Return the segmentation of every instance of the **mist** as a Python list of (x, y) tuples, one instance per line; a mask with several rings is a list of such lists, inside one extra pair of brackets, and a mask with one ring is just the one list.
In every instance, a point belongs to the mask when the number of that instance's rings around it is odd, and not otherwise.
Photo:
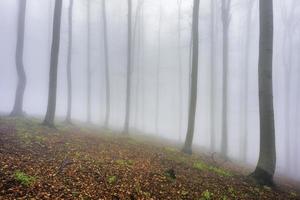
[[(65, 122), (66, 116), (72, 124), (93, 126), (116, 133), (156, 138), (176, 144), (181, 149), (186, 144), (191, 110), (195, 112), (192, 146), (193, 152), (204, 152), (208, 155), (218, 154), (238, 165), (253, 170), (258, 163), (260, 152), (260, 127), (264, 122), (260, 116), (260, 91), (259, 80), (260, 36), (260, 0), (228, 0), (228, 6), (218, 0), (200, 0), (198, 23), (193, 20), (195, 2), (191, 0), (132, 0), (132, 10), (129, 18), (128, 1), (114, 0), (74, 0), (71, 19), (72, 27), (70, 38), (70, 0), (27, 0), (25, 18), (23, 60), (26, 82), (22, 109), (26, 117), (44, 120), (47, 110), (49, 93), (49, 69), (53, 65), (54, 23), (55, 3), (62, 1), (57, 73), (57, 84), (55, 114), (55, 124)], [(276, 154), (276, 167), (274, 176), (300, 182), (300, 150), (299, 145), (300, 101), (300, 60), (298, 55), (300, 51), (300, 3), (296, 0), (273, 0), (273, 59), (271, 75), (273, 86), (274, 127)], [(5, 118), (11, 113), (14, 107), (18, 82), (18, 74), (16, 70), (16, 49), (18, 34), (18, 21), (20, 0), (0, 0), (0, 114)], [(197, 76), (195, 109), (190, 108), (193, 101), (193, 83), (194, 64), (197, 64)], [(198, 43), (192, 36), (196, 22), (198, 26)], [(195, 63), (195, 40), (198, 44), (197, 61)], [(226, 152), (224, 152), (224, 135), (225, 131), (227, 135)], [(70, 66), (70, 81), (68, 84), (68, 57)], [(226, 118), (226, 129), (224, 132), (224, 118)], [(128, 28), (130, 17), (131, 23), (130, 32)], [(68, 92), (71, 85), (71, 97)], [(70, 39), (73, 43), (70, 49)], [(68, 98), (72, 98), (71, 105)], [(68, 118), (68, 104), (70, 113)]]

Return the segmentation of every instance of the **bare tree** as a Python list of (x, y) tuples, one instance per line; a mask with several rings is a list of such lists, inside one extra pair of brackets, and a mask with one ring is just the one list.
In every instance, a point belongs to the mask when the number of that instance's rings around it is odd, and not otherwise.
[(139, 107), (139, 98), (140, 94), (139, 93), (140, 83), (141, 73), (140, 75), (141, 61), (141, 25), (142, 27), (141, 20), (141, 13), (143, 6), (144, 0), (139, 0), (137, 3), (134, 21), (134, 26), (132, 42), (132, 48), (133, 53), (132, 62), (133, 69), (136, 70), (136, 75), (135, 94), (135, 126), (137, 126), (138, 113)]
[(87, 72), (86, 70), (87, 76), (87, 122), (90, 123), (91, 121), (91, 71), (90, 54), (90, 48), (91, 40), (90, 36), (91, 22), (90, 20), (91, 16), (90, 11), (91, 5), (90, 0), (88, 0), (87, 3)]
[(127, 49), (127, 80), (126, 97), (126, 101), (125, 105), (126, 105), (124, 130), (122, 131), (126, 134), (128, 134), (129, 128), (130, 117), (131, 101), (131, 91), (132, 65), (131, 67), (132, 63), (132, 0), (128, 0), (128, 22)]
[(211, 0), (210, 9), (211, 7), (211, 14), (210, 12), (211, 20), (210, 24), (211, 32), (211, 46), (210, 50), (211, 50), (210, 60), (211, 68), (210, 75), (210, 79), (211, 83), (210, 88), (210, 122), (211, 140), (211, 151), (214, 151), (215, 149), (215, 122), (215, 95), (215, 82), (214, 75), (215, 77), (216, 57), (216, 35), (215, 14), (216, 16), (215, 8), (215, 4), (216, 4), (215, 0)]
[(195, 117), (196, 112), (197, 96), (198, 73), (198, 59), (199, 43), (198, 45), (199, 39), (199, 32), (198, 28), (199, 18), (199, 10), (200, 0), (194, 0), (193, 11), (193, 21), (192, 25), (193, 39), (192, 63), (191, 84), (190, 100), (189, 105), (188, 127), (184, 146), (182, 151), (185, 153), (191, 154), (192, 152), (192, 145), (194, 133)]
[(72, 76), (71, 72), (72, 58), (72, 52), (73, 40), (72, 36), (73, 28), (73, 6), (74, 0), (70, 0), (69, 4), (68, 21), (69, 25), (68, 30), (68, 46), (67, 65), (67, 106), (67, 111), (66, 122), (70, 123), (71, 121), (72, 103)]
[(223, 34), (223, 85), (223, 91), (222, 112), (222, 131), (221, 148), (221, 152), (224, 157), (227, 157), (228, 149), (228, 115), (227, 117), (228, 111), (228, 75), (229, 55), (229, 29), (231, 14), (230, 15), (231, 9), (231, 0), (222, 0), (222, 14)]
[(250, 175), (255, 179), (261, 184), (272, 185), (273, 183), (273, 176), (275, 171), (276, 161), (275, 131), (274, 122), (273, 94), (272, 73), (273, 45), (273, 0), (260, 0), (260, 31), (259, 54), (258, 77), (259, 75), (259, 104), (260, 126), (260, 146), (259, 159), (255, 171)]
[(285, 114), (285, 120), (286, 132), (285, 136), (286, 140), (286, 157), (285, 155), (286, 161), (286, 166), (287, 168), (291, 167), (291, 149), (290, 151), (291, 143), (290, 139), (291, 135), (290, 126), (291, 104), (290, 100), (291, 94), (291, 85), (293, 53), (293, 47), (292, 49), (295, 29), (295, 17), (296, 0), (293, 0), (291, 5), (291, 9), (289, 11), (287, 8), (285, 2), (284, 3), (281, 8), (282, 8), (282, 16), (284, 28), (283, 49), (282, 47), (283, 53), (282, 52), (283, 58), (283, 63), (285, 71), (285, 111), (284, 116)]
[(57, 82), (57, 78), (58, 58), (59, 54), (60, 36), (61, 21), (62, 5), (62, 0), (56, 0), (55, 3), (54, 13), (53, 28), (52, 40), (51, 55), (50, 67), (49, 78), (49, 84), (48, 103), (47, 110), (45, 118), (43, 124), (52, 127), (54, 126), (54, 121), (56, 105)]
[(15, 97), (15, 101), (13, 109), (10, 115), (13, 116), (23, 116), (23, 100), (26, 84), (26, 76), (24, 68), (23, 60), (24, 42), (25, 26), (26, 8), (27, 0), (22, 0), (24, 1), (19, 1), (19, 5), (18, 24), (17, 41), (15, 59), (16, 63), (16, 67), (18, 78), (18, 82)]
[(247, 152), (248, 146), (247, 148), (248, 127), (248, 98), (249, 88), (248, 90), (249, 81), (248, 77), (249, 71), (249, 61), (250, 55), (251, 29), (252, 16), (253, 8), (255, 1), (256, 0), (247, 0), (246, 9), (246, 30), (245, 35), (246, 33), (245, 39), (246, 37), (245, 51), (244, 64), (244, 68), (243, 81), (244, 83), (242, 91), (243, 97), (242, 115), (241, 119), (242, 133), (243, 133), (241, 145), (242, 146), (241, 153), (243, 161), (247, 161)]
[(181, 43), (181, 15), (182, 0), (177, 0), (178, 12), (177, 22), (177, 26), (178, 30), (177, 31), (178, 37), (177, 37), (178, 55), (178, 83), (179, 105), (179, 115), (178, 122), (179, 140), (181, 141), (182, 122), (182, 118), (183, 112), (182, 108), (183, 96), (183, 89), (182, 84), (183, 80), (182, 71), (182, 62)]
[(105, 72), (106, 88), (106, 109), (105, 122), (105, 126), (108, 126), (109, 124), (110, 112), (110, 78), (109, 55), (108, 42), (107, 29), (107, 25), (106, 6), (106, 0), (102, 0), (102, 11), (103, 29), (104, 51)]
[(160, 1), (159, 16), (158, 33), (158, 47), (157, 56), (156, 73), (156, 101), (155, 105), (156, 107), (155, 111), (156, 109), (155, 115), (156, 113), (155, 120), (155, 131), (157, 135), (159, 131), (158, 129), (159, 123), (158, 125), (159, 120), (159, 116), (160, 98), (159, 100), (160, 92), (159, 88), (160, 78), (160, 73), (161, 55), (161, 34), (162, 16), (162, 4), (161, 0)]

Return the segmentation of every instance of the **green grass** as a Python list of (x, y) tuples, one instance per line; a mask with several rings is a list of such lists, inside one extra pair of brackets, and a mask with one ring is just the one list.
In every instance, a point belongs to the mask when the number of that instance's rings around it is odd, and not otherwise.
[(194, 163), (194, 168), (202, 171), (210, 171), (221, 176), (227, 177), (232, 176), (230, 173), (223, 169), (217, 167), (211, 166), (208, 165), (202, 162), (199, 161)]
[(36, 178), (32, 176), (27, 175), (26, 173), (22, 172), (19, 170), (17, 170), (14, 174), (14, 179), (21, 184), (25, 186), (30, 186), (35, 182)]

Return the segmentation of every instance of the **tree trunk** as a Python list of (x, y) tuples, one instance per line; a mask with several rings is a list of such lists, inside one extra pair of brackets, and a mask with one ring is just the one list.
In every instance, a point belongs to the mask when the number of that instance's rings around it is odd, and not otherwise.
[(106, 0), (102, 0), (102, 11), (103, 25), (103, 29), (104, 35), (103, 33), (104, 39), (104, 53), (105, 71), (106, 89), (106, 109), (105, 122), (105, 126), (107, 127), (109, 126), (110, 110), (110, 83), (109, 58), (108, 40), (107, 31), (107, 25), (106, 6)]
[(210, 79), (211, 83), (210, 99), (210, 121), (211, 141), (211, 151), (214, 152), (215, 150), (215, 122), (215, 96), (215, 82), (214, 75), (215, 77), (216, 58), (216, 44), (215, 39), (216, 41), (215, 32), (215, 0), (211, 0), (211, 25), (211, 49), (211, 56), (210, 54), (211, 62), (211, 75)]
[(223, 31), (223, 82), (223, 91), (222, 112), (222, 131), (221, 148), (221, 152), (223, 156), (223, 157), (227, 158), (228, 154), (228, 115), (227, 117), (228, 111), (228, 74), (229, 44), (229, 35), (228, 35), (230, 19), (230, 12), (231, 0), (226, 0), (222, 1), (222, 11)]
[(72, 57), (72, 53), (73, 37), (72, 39), (73, 24), (72, 19), (73, 21), (73, 6), (74, 0), (70, 0), (68, 20), (69, 25), (68, 32), (68, 46), (67, 65), (67, 91), (68, 89), (67, 96), (67, 111), (66, 122), (70, 123), (71, 121), (72, 103), (72, 84), (71, 71)]
[(56, 0), (55, 3), (54, 15), (53, 28), (52, 40), (51, 55), (50, 67), (49, 80), (49, 85), (48, 102), (47, 111), (43, 124), (52, 127), (54, 126), (54, 121), (56, 105), (57, 80), (58, 57), (59, 56), (60, 34), (61, 22), (62, 4), (62, 0)]
[(140, 67), (141, 38), (141, 22), (140, 18), (142, 6), (144, 2), (144, 0), (140, 0), (137, 2), (137, 6), (135, 15), (133, 32), (132, 45), (132, 50), (134, 55), (132, 58), (132, 65), (134, 70), (135, 68), (136, 72), (136, 76), (135, 93), (135, 116), (134, 121), (135, 127), (137, 127), (139, 103), (139, 97), (140, 77)]
[(158, 121), (159, 123), (159, 110), (160, 98), (159, 100), (160, 92), (159, 88), (160, 76), (160, 72), (161, 48), (161, 32), (162, 14), (162, 9), (161, 0), (160, 2), (160, 8), (159, 19), (158, 36), (158, 48), (157, 57), (156, 74), (156, 102), (155, 107), (156, 105), (155, 128), (155, 133), (158, 134), (159, 130), (158, 125), (159, 127)]
[(248, 127), (248, 91), (249, 93), (248, 86), (248, 82), (249, 66), (250, 48), (250, 44), (251, 38), (250, 38), (252, 11), (255, 0), (248, 0), (247, 8), (246, 23), (246, 35), (245, 56), (244, 78), (244, 85), (242, 93), (244, 94), (244, 104), (242, 108), (243, 111), (241, 121), (242, 119), (241, 125), (242, 123), (242, 131), (243, 135), (242, 140), (241, 157), (244, 162), (248, 161), (247, 160), (247, 151), (248, 147), (247, 147)]
[(179, 141), (181, 141), (182, 123), (182, 116), (183, 114), (182, 109), (183, 95), (182, 78), (183, 80), (182, 73), (182, 62), (181, 43), (181, 12), (182, 0), (178, 0), (178, 27), (177, 25), (178, 31), (178, 39), (177, 37), (178, 47), (178, 83), (179, 105), (179, 111), (178, 126), (178, 130), (179, 132), (178, 137)]
[(194, 0), (193, 13), (193, 21), (192, 25), (193, 39), (192, 65), (191, 82), (191, 88), (190, 97), (189, 108), (188, 127), (184, 146), (183, 151), (185, 153), (191, 154), (192, 152), (192, 145), (194, 133), (195, 118), (197, 101), (197, 95), (198, 73), (198, 55), (199, 43), (198, 45), (199, 39), (198, 31), (199, 15), (199, 8), (200, 0)]
[(127, 79), (126, 98), (126, 102), (125, 120), (124, 131), (123, 129), (124, 134), (129, 134), (129, 127), (131, 103), (131, 85), (132, 67), (132, 24), (132, 0), (128, 0), (128, 31), (127, 58)]
[(26, 76), (23, 63), (24, 40), (25, 28), (26, 7), (26, 4), (27, 0), (21, 0), (23, 1), (19, 1), (19, 7), (18, 22), (17, 43), (15, 57), (16, 63), (16, 67), (18, 78), (18, 82), (15, 97), (15, 101), (13, 109), (10, 115), (13, 116), (23, 116), (23, 100), (26, 84)]
[(275, 171), (276, 161), (275, 131), (274, 122), (273, 96), (272, 75), (273, 44), (273, 0), (260, 0), (260, 32), (259, 55), (259, 68), (258, 72), (259, 80), (259, 103), (260, 125), (260, 148), (259, 159), (255, 170), (251, 176), (257, 180), (261, 184), (273, 185), (273, 176)]
[(88, 0), (87, 3), (87, 73), (86, 71), (87, 75), (87, 122), (90, 123), (91, 123), (91, 72), (90, 55), (90, 46), (91, 42), (90, 35), (90, 17), (91, 19), (90, 12), (90, 1)]

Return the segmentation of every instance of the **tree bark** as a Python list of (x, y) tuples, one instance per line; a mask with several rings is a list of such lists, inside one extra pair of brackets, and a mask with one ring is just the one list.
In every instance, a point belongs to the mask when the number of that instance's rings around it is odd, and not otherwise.
[(244, 85), (242, 93), (244, 94), (243, 99), (244, 99), (244, 103), (242, 107), (242, 116), (241, 120), (243, 137), (242, 138), (241, 158), (245, 163), (247, 160), (247, 153), (248, 145), (247, 147), (248, 127), (248, 96), (249, 88), (248, 90), (249, 82), (248, 84), (249, 79), (248, 76), (249, 72), (249, 68), (250, 48), (250, 43), (251, 39), (250, 34), (251, 29), (252, 13), (253, 6), (255, 1), (253, 0), (248, 0), (247, 8), (246, 23), (246, 36), (245, 55), (245, 59), (244, 76), (243, 74), (244, 80)]
[(58, 57), (59, 56), (60, 34), (61, 22), (62, 4), (62, 0), (56, 0), (55, 3), (54, 15), (53, 28), (52, 40), (51, 55), (50, 67), (49, 80), (49, 85), (48, 102), (47, 111), (43, 124), (52, 127), (54, 126), (54, 121), (56, 105), (57, 80)]
[(90, 23), (91, 18), (90, 13), (90, 0), (88, 0), (87, 3), (87, 72), (86, 70), (87, 76), (87, 123), (91, 123), (91, 71), (90, 54), (90, 44), (91, 46), (90, 31), (91, 27), (90, 25), (91, 21)]
[(227, 117), (228, 111), (228, 78), (229, 46), (229, 34), (230, 14), (231, 0), (223, 0), (222, 3), (222, 12), (223, 32), (223, 80), (222, 78), (223, 84), (223, 91), (222, 112), (222, 131), (221, 148), (221, 152), (223, 156), (223, 157), (227, 158), (228, 154), (228, 115)]
[(124, 131), (123, 129), (124, 134), (129, 134), (129, 124), (130, 118), (131, 100), (131, 85), (132, 67), (132, 24), (132, 0), (128, 0), (128, 26), (127, 51), (127, 78), (126, 99), (125, 118)]
[(24, 68), (23, 60), (24, 44), (25, 25), (26, 11), (26, 6), (27, 0), (21, 0), (23, 1), (19, 1), (19, 5), (18, 24), (17, 41), (15, 57), (17, 74), (18, 76), (18, 82), (16, 91), (15, 96), (15, 101), (13, 109), (10, 115), (11, 116), (23, 116), (23, 100), (27, 79), (26, 81), (26, 76)]
[(110, 78), (109, 55), (108, 39), (107, 32), (107, 25), (106, 6), (106, 0), (102, 0), (102, 11), (103, 25), (103, 29), (104, 35), (103, 33), (104, 47), (104, 53), (105, 71), (106, 89), (106, 109), (105, 122), (105, 126), (107, 127), (109, 126), (110, 110)]
[(215, 82), (214, 75), (215, 77), (216, 58), (216, 44), (215, 39), (216, 41), (215, 32), (215, 0), (211, 0), (211, 24), (211, 49), (210, 48), (211, 52), (210, 59), (212, 60), (210, 61), (211, 65), (210, 78), (211, 83), (210, 88), (211, 86), (210, 97), (210, 121), (211, 141), (211, 151), (214, 152), (215, 150), (215, 122), (215, 92)]
[(274, 123), (273, 93), (272, 78), (272, 70), (273, 48), (273, 0), (260, 0), (260, 31), (259, 54), (259, 67), (258, 71), (259, 81), (259, 104), (260, 126), (260, 146), (259, 159), (255, 170), (251, 176), (255, 179), (261, 184), (268, 185), (273, 185), (273, 178), (275, 170), (276, 162), (275, 130)]
[(190, 100), (189, 104), (189, 108), (188, 127), (185, 142), (184, 147), (182, 151), (185, 153), (190, 154), (192, 153), (192, 145), (194, 133), (195, 118), (197, 101), (197, 95), (198, 73), (198, 57), (199, 43), (198, 45), (199, 39), (199, 32), (198, 28), (199, 18), (199, 10), (200, 0), (194, 0), (193, 13), (193, 24), (192, 22), (193, 42), (192, 63), (191, 84)]
[(72, 56), (72, 52), (73, 40), (72, 36), (73, 26), (73, 6), (74, 0), (70, 0), (69, 10), (68, 17), (68, 21), (69, 25), (68, 30), (68, 46), (67, 65), (67, 91), (68, 89), (67, 96), (67, 111), (66, 122), (70, 123), (71, 121), (72, 103), (72, 79), (71, 75)]
[(178, 83), (179, 105), (179, 109), (178, 128), (178, 138), (180, 142), (181, 140), (182, 122), (182, 117), (183, 113), (182, 109), (183, 95), (183, 89), (182, 84), (183, 80), (182, 71), (182, 62), (181, 43), (181, 12), (182, 0), (178, 0), (177, 2), (178, 6), (178, 19), (177, 19), (178, 37), (177, 39), (178, 45)]
[(160, 76), (160, 71), (161, 53), (161, 33), (162, 15), (162, 9), (161, 0), (160, 2), (160, 8), (159, 19), (158, 36), (158, 48), (157, 57), (156, 74), (156, 102), (155, 107), (156, 105), (155, 125), (155, 133), (158, 134), (159, 130), (159, 110), (160, 98), (159, 100), (160, 92), (159, 88)]

